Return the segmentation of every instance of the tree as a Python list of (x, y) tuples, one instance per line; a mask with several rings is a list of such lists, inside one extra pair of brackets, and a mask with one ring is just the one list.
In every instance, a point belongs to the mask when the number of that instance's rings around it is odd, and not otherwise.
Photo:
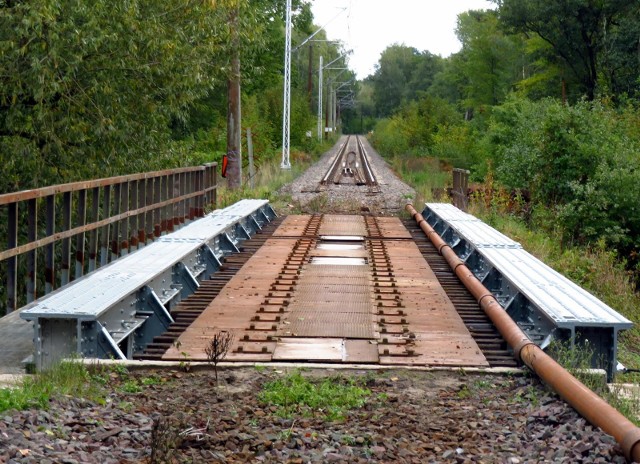
[(180, 162), (170, 141), (170, 122), (186, 119), (194, 102), (208, 95), (223, 76), (219, 63), (224, 54), (228, 33), (225, 4), (220, 2), (212, 9), (210, 1), (178, 0), (169, 3), (156, 0), (133, 0), (126, 2), (67, 0), (41, 0), (36, 2), (0, 2), (0, 66), (2, 78), (0, 89), (0, 150), (4, 174), (0, 183), (0, 191), (5, 192), (84, 178), (103, 176), (171, 166)]
[[(614, 0), (494, 0), (499, 7), (499, 15), (504, 24), (513, 31), (536, 34), (551, 45), (555, 53), (565, 64), (587, 98), (592, 101), (595, 97), (603, 74), (603, 65), (609, 59), (613, 59), (612, 49), (623, 50), (633, 43), (637, 46), (637, 37), (624, 37), (624, 28), (637, 27), (638, 9), (638, 1)], [(607, 48), (607, 43), (617, 45), (611, 49)], [(617, 60), (623, 66), (624, 60)], [(620, 30), (621, 24), (625, 26)]]
[(418, 93), (429, 88), (435, 76), (442, 68), (442, 58), (427, 52), (420, 52), (415, 48), (399, 44), (395, 44), (386, 48), (382, 53), (374, 74), (371, 79), (374, 89), (374, 94), (373, 98), (378, 116), (388, 116), (404, 102), (416, 98)]
[(474, 108), (484, 105), (496, 105), (502, 102), (516, 80), (519, 67), (519, 56), (521, 55), (517, 38), (513, 36), (505, 36), (499, 28), (497, 14), (493, 11), (469, 11), (458, 16), (457, 36), (462, 44), (462, 71), (466, 78), (466, 84), (464, 91), (465, 107)]

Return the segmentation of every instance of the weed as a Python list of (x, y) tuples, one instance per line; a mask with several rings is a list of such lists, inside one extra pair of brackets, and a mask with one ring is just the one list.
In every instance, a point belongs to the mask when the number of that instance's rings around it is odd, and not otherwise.
[(489, 389), (494, 387), (494, 384), (486, 380), (479, 379), (474, 382), (474, 387), (477, 389)]
[(117, 408), (127, 413), (130, 413), (133, 409), (134, 404), (128, 401), (120, 401), (118, 404)]
[(216, 384), (218, 381), (218, 363), (225, 358), (234, 340), (234, 336), (232, 332), (222, 330), (215, 333), (213, 337), (205, 348), (205, 352), (208, 362), (214, 366)]
[(278, 406), (276, 413), (279, 417), (291, 418), (296, 414), (308, 416), (318, 413), (324, 414), (328, 420), (336, 420), (343, 419), (347, 411), (361, 407), (371, 393), (368, 389), (360, 387), (354, 380), (341, 377), (334, 377), (313, 381), (305, 377), (297, 370), (285, 377), (267, 383), (259, 395), (260, 401), (266, 404)]
[(173, 462), (173, 458), (175, 451), (180, 445), (182, 441), (180, 429), (170, 422), (168, 418), (159, 417), (154, 419), (151, 434), (151, 444), (150, 442), (151, 453), (149, 461), (152, 464), (156, 464)]
[(471, 397), (472, 396), (472, 392), (471, 391), (467, 385), (462, 385), (458, 391), (457, 393), (457, 397), (461, 399), (467, 399)]
[(355, 445), (356, 442), (354, 437), (351, 435), (343, 435), (340, 442), (346, 445), (351, 446)]
[(157, 385), (161, 383), (161, 378), (155, 375), (151, 375), (148, 377), (144, 378), (140, 381), (142, 385), (147, 386)]
[(46, 408), (51, 398), (56, 395), (60, 396), (64, 395), (83, 398), (100, 403), (104, 403), (105, 393), (100, 382), (92, 382), (93, 378), (83, 363), (74, 360), (60, 363), (47, 370), (42, 371), (31, 377), (26, 377), (18, 387), (7, 389), (0, 389), (0, 412), (11, 409), (25, 410), (32, 407), (39, 408)]
[(185, 372), (189, 372), (191, 368), (190, 357), (188, 353), (182, 350), (181, 354), (182, 358), (179, 363), (179, 367)]
[(133, 394), (142, 392), (143, 390), (142, 386), (136, 381), (134, 380), (128, 380), (122, 384), (121, 389), (124, 392)]
[(266, 370), (266, 366), (264, 365), (255, 365), (254, 367), (256, 371), (256, 372), (260, 373), (264, 373)]

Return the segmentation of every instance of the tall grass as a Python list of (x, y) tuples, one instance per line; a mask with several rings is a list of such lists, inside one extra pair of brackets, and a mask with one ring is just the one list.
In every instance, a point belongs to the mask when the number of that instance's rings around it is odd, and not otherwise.
[(40, 372), (33, 376), (25, 377), (17, 387), (0, 389), (0, 412), (12, 409), (22, 410), (30, 408), (46, 408), (51, 398), (55, 396), (62, 396), (66, 395), (77, 398), (83, 398), (98, 402), (104, 402), (104, 391), (100, 382), (96, 382), (84, 364), (79, 361), (65, 361), (49, 369)]
[(317, 147), (313, 154), (309, 154), (298, 151), (292, 151), (290, 158), (291, 169), (281, 169), (281, 154), (275, 154), (269, 159), (263, 162), (261, 166), (257, 168), (253, 181), (253, 188), (248, 177), (248, 170), (245, 166), (243, 186), (238, 189), (229, 189), (226, 185), (226, 180), (222, 179), (219, 182), (217, 208), (223, 208), (245, 198), (268, 199), (276, 210), (285, 210), (290, 198), (278, 194), (278, 190), (284, 185), (291, 182), (309, 168), (312, 163), (317, 160), (320, 154), (330, 149), (333, 142), (329, 141)]
[(451, 174), (443, 169), (447, 166), (437, 159), (429, 157), (409, 156), (403, 156), (397, 155), (387, 159), (393, 169), (403, 181), (408, 184), (416, 190), (416, 203), (420, 204), (426, 201), (440, 200), (445, 193), (447, 186), (451, 185)]

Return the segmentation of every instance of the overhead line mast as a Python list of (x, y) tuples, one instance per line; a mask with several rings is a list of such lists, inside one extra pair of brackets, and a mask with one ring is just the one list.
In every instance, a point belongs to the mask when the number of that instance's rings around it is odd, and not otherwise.
[(291, 169), (290, 158), (290, 88), (291, 66), (291, 0), (287, 0), (286, 4), (285, 47), (284, 81), (283, 114), (283, 144), (281, 169)]

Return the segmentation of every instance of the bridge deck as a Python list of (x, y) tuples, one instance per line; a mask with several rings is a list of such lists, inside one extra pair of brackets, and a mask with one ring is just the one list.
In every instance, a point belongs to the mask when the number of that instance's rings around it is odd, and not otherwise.
[(289, 216), (273, 234), (163, 356), (164, 360), (206, 360), (205, 348), (217, 332), (223, 330), (234, 332), (234, 342), (226, 361), (262, 361), (279, 360), (370, 363), (412, 365), (489, 366), (485, 358), (408, 232), (398, 218), (324, 215), (321, 222), (312, 216)]

